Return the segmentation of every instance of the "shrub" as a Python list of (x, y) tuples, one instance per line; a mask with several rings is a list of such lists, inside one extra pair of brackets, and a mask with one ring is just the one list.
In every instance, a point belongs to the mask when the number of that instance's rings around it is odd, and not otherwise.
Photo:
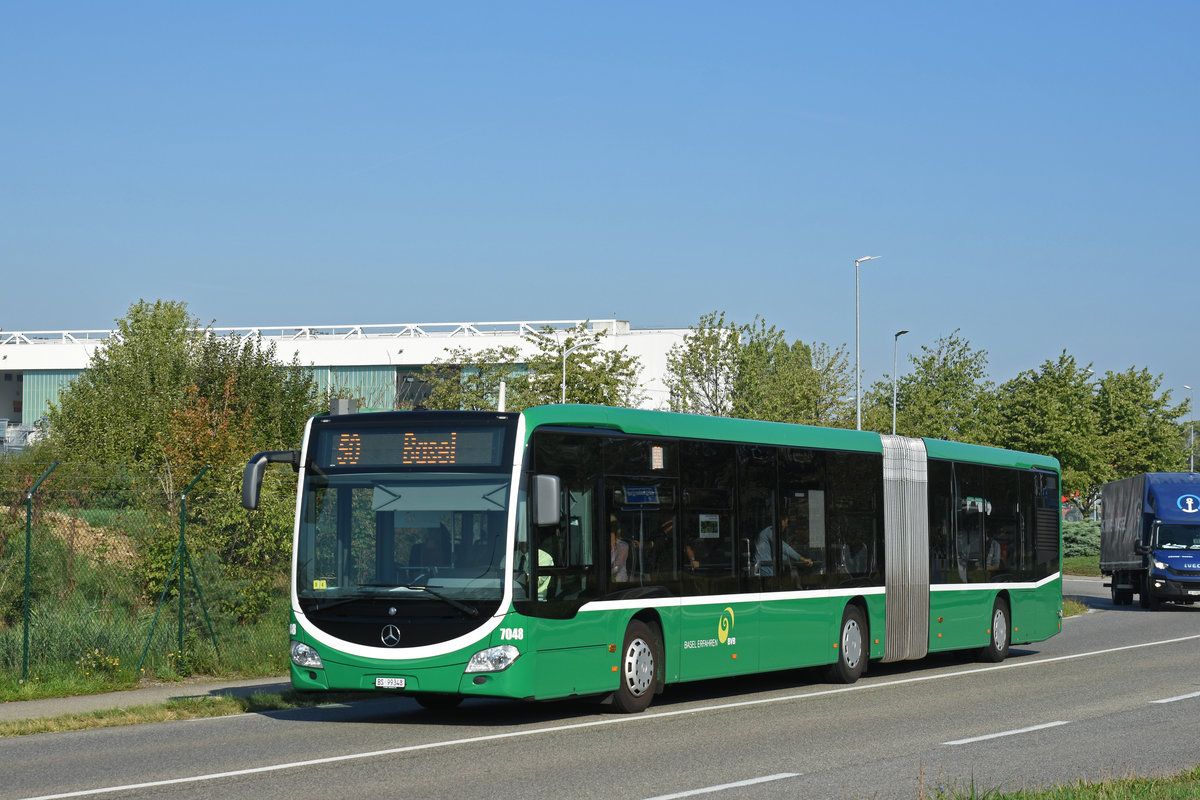
[(1100, 523), (1092, 521), (1079, 521), (1075, 522), (1065, 522), (1062, 527), (1064, 556), (1068, 557), (1079, 556), (1099, 556), (1100, 550)]

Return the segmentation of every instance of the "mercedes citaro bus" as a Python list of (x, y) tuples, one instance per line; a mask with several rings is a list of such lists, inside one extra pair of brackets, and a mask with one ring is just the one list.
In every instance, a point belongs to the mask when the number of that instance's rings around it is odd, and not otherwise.
[(891, 662), (949, 650), (975, 650), (984, 660), (1003, 660), (1011, 644), (1041, 641), (1061, 630), (1060, 473), (1054, 458), (959, 443), (848, 430), (584, 405), (551, 405), (515, 412), (416, 411), (317, 416), (308, 423), (301, 450), (259, 452), (244, 470), (243, 505), (255, 508), (266, 463), (290, 462), (299, 474), (291, 579), (291, 678), (296, 689), (406, 693), (427, 707), (446, 708), (474, 695), (536, 700), (585, 696), (609, 697), (617, 710), (637, 713), (671, 683), (809, 666), (823, 666), (829, 681), (854, 682), (872, 660)]

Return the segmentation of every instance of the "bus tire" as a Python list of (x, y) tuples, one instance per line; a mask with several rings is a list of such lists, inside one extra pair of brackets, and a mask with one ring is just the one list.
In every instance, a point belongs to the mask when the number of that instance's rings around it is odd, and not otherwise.
[(661, 638), (657, 633), (657, 629), (638, 619), (634, 619), (628, 624), (621, 653), (619, 686), (613, 698), (613, 708), (621, 713), (640, 713), (648, 707), (659, 688), (659, 675), (662, 668), (662, 653)]
[(463, 698), (461, 695), (451, 694), (417, 694), (413, 697), (419, 705), (424, 708), (431, 711), (448, 711), (455, 708), (462, 702)]
[(1011, 642), (1011, 614), (1008, 601), (1001, 597), (997, 597), (994, 603), (989, 630), (989, 641), (979, 652), (979, 660), (987, 662), (999, 663), (1007, 657)]
[(831, 683), (853, 684), (865, 671), (868, 655), (867, 625), (861, 609), (858, 605), (850, 604), (845, 607), (839, 631), (837, 650), (837, 661), (825, 668), (825, 678)]

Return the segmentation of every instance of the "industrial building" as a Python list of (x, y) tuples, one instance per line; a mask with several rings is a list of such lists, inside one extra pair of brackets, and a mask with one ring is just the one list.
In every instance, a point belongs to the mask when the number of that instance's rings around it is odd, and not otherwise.
[[(276, 345), (276, 357), (285, 364), (294, 357), (311, 369), (321, 392), (342, 390), (360, 400), (366, 408), (409, 408), (422, 397), (421, 368), (437, 361), (445, 361), (454, 349), (476, 351), (514, 345), (524, 354), (533, 352), (524, 335), (549, 328), (564, 334), (581, 325), (604, 334), (598, 347), (616, 350), (623, 348), (641, 364), (640, 379), (644, 408), (666, 408), (668, 395), (663, 381), (668, 351), (688, 334), (688, 329), (635, 329), (628, 321), (612, 319), (531, 321), (210, 328), (213, 335), (259, 336)], [(7, 448), (21, 447), (63, 389), (89, 366), (94, 354), (117, 331), (109, 330), (68, 330), (60, 331), (0, 331), (0, 434)]]

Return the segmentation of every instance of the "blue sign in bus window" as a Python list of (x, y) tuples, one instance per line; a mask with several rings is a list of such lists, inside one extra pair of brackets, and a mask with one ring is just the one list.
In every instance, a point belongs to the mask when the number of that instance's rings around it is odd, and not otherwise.
[(654, 486), (624, 486), (623, 491), (626, 504), (659, 504), (659, 499), (658, 488)]

